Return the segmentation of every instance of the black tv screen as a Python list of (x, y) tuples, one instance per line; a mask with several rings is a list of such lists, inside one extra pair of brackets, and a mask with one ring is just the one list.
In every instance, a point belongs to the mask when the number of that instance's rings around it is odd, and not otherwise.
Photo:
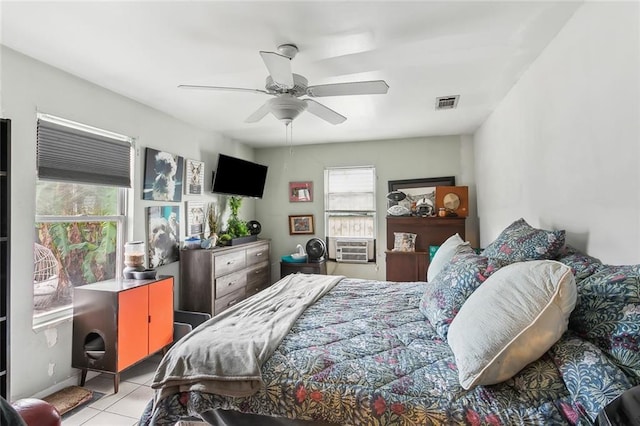
[(219, 154), (217, 168), (214, 174), (212, 192), (224, 194), (257, 198), (262, 198), (265, 184), (268, 167), (264, 165), (222, 154)]

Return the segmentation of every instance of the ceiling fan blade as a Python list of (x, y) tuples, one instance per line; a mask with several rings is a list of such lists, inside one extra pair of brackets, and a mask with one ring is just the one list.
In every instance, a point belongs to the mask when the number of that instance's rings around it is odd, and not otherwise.
[(273, 52), (260, 51), (260, 54), (274, 82), (286, 89), (290, 89), (294, 87), (293, 75), (291, 69), (291, 60), (289, 57)]
[(331, 109), (313, 100), (309, 99), (305, 99), (304, 101), (307, 105), (307, 111), (317, 116), (334, 125), (342, 123), (347, 119), (345, 117)]
[(210, 90), (233, 91), (248, 92), (269, 94), (265, 90), (257, 89), (242, 88), (230, 87), (214, 86), (202, 85), (192, 85), (182, 84), (177, 87), (183, 89), (195, 89), (199, 90), (201, 89)]
[(382, 80), (375, 80), (373, 81), (367, 81), (353, 82), (330, 84), (311, 86), (307, 88), (307, 95), (313, 97), (335, 96), (354, 95), (381, 94), (386, 94), (389, 88), (386, 82)]
[(265, 117), (270, 111), (269, 103), (265, 103), (248, 117), (245, 120), (246, 123), (253, 123), (258, 121)]

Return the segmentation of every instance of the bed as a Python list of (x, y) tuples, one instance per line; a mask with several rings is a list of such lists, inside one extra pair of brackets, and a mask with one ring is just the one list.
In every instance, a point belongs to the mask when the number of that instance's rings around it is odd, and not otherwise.
[[(251, 297), (217, 320), (218, 315), (192, 331), (203, 338), (189, 348), (189, 334), (170, 349), (156, 372), (152, 386), (157, 392), (143, 412), (139, 425), (173, 425), (181, 419), (203, 419), (213, 424), (421, 425), (442, 424), (501, 425), (592, 424), (603, 407), (630, 388), (640, 384), (639, 330), (640, 324), (639, 265), (607, 265), (565, 244), (563, 232), (534, 229), (521, 218), (505, 229), (480, 255), (452, 236), (439, 250), (444, 258), (436, 262), (442, 269), (434, 281), (400, 283), (327, 276), (297, 312), (275, 342), (243, 351), (258, 355), (258, 373), (247, 374), (249, 387), (224, 388), (218, 394), (206, 383), (214, 369), (219, 380), (222, 358), (209, 352), (217, 346), (209, 333), (216, 328), (218, 335), (234, 344), (222, 324), (246, 320), (246, 309), (258, 309), (270, 300)], [(524, 306), (539, 305), (522, 327), (499, 341), (500, 351), (488, 354), (492, 361), (473, 371), (478, 354), (466, 355), (504, 332), (491, 328), (513, 320), (496, 320), (496, 292), (510, 301), (521, 298), (522, 292), (511, 298), (504, 293), (521, 286), (534, 266), (548, 275), (542, 288), (552, 296), (539, 303), (526, 299)], [(313, 285), (317, 276), (297, 274), (286, 277), (266, 290), (277, 292), (284, 288), (305, 288)], [(176, 378), (176, 365), (193, 364), (196, 351), (203, 370)], [(514, 363), (514, 353), (530, 352), (532, 344), (542, 351)], [(238, 378), (237, 372), (222, 377), (223, 385)], [(299, 300), (298, 294), (282, 293), (283, 300)], [(538, 337), (544, 335), (551, 339), (541, 344)], [(504, 366), (513, 364), (513, 371), (505, 373)]]

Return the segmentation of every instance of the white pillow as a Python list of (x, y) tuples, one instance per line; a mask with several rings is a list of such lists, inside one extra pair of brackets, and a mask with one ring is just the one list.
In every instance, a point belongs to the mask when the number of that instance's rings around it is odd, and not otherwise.
[(576, 304), (577, 294), (575, 280), (570, 268), (559, 262), (547, 260), (513, 263), (502, 268), (489, 277), (465, 302), (449, 327), (448, 342), (455, 356), (461, 386), (467, 390), (479, 385), (488, 385), (502, 382), (512, 377), (530, 363), (541, 357), (562, 335), (567, 329), (569, 316)]
[(458, 233), (457, 233), (447, 239), (438, 249), (430, 262), (427, 272), (427, 281), (431, 281), (443, 268), (452, 258), (455, 255), (457, 247), (461, 245), (469, 245), (470, 243), (463, 240)]

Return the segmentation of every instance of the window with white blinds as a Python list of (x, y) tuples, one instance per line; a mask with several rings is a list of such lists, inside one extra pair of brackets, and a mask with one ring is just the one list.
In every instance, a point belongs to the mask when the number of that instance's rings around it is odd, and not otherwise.
[(122, 252), (126, 234), (127, 214), (127, 202), (130, 196), (133, 150), (133, 138), (120, 135), (49, 115), (39, 114), (37, 122), (37, 162), (34, 264), (33, 327), (44, 327), (71, 316), (73, 305), (73, 288), (87, 284), (119, 277), (124, 266)]
[(351, 167), (329, 168), (325, 169), (325, 226), (329, 251), (329, 258), (333, 258), (333, 247), (336, 241), (342, 239), (365, 239), (374, 242), (376, 233), (375, 226), (376, 222), (375, 199), (376, 175), (374, 166), (362, 166), (360, 167)]

